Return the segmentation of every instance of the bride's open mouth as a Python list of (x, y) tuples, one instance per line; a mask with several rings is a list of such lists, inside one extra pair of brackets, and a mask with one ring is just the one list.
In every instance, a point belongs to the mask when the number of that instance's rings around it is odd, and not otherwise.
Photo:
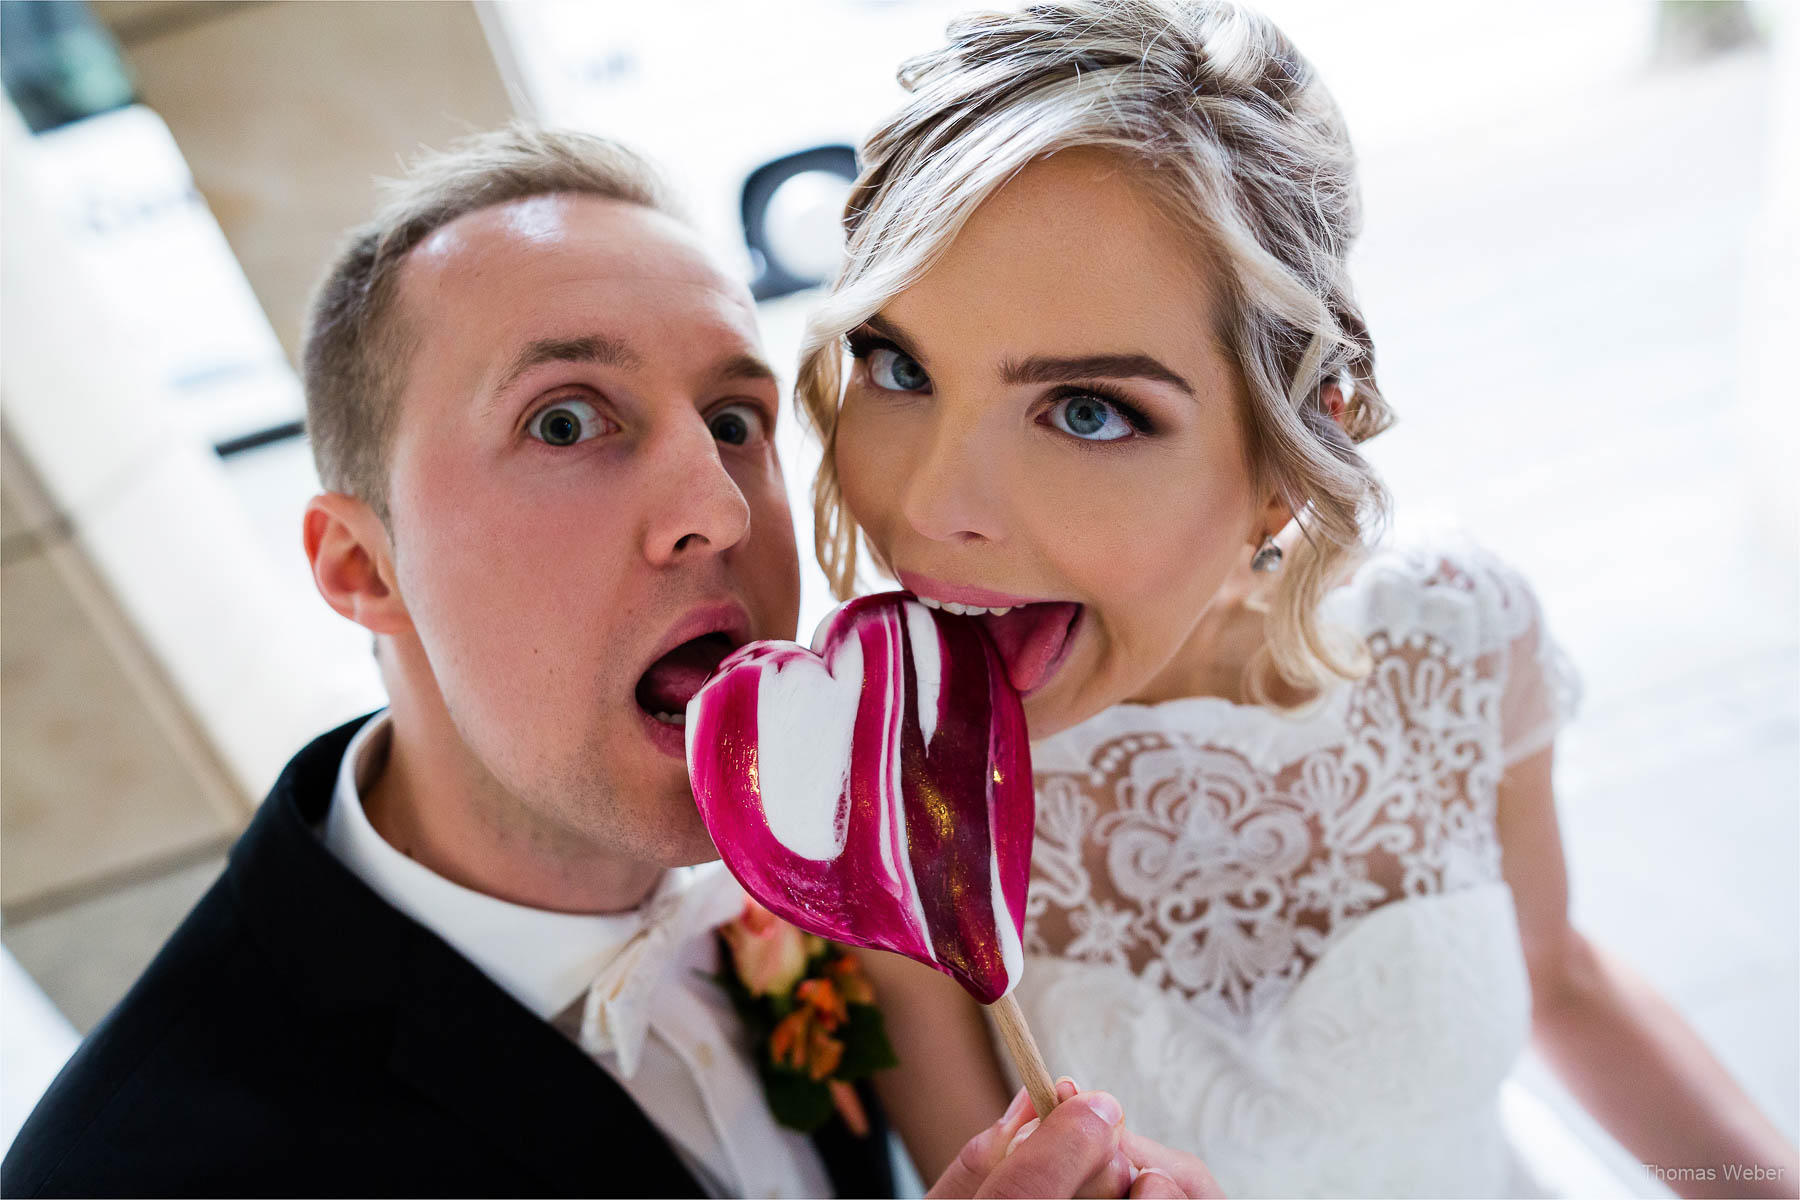
[(900, 578), (903, 586), (928, 607), (980, 619), (1003, 661), (1013, 688), (1026, 697), (1049, 682), (1070, 655), (1087, 608), (1076, 602), (1031, 599), (975, 588), (950, 585), (902, 571)]

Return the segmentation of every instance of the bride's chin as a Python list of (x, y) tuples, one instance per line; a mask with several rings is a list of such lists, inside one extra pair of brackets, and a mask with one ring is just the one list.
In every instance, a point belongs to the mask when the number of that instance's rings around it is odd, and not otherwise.
[(1079, 698), (1073, 693), (1078, 689), (1068, 687), (1069, 679), (1057, 678), (1041, 689), (1021, 699), (1030, 739), (1036, 741), (1050, 737), (1078, 724), (1090, 714), (1081, 713), (1074, 702)]

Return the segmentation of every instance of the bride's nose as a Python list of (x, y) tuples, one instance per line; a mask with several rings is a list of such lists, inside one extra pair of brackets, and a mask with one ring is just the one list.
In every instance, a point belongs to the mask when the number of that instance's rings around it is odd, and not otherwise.
[(935, 424), (902, 484), (898, 507), (913, 529), (928, 540), (952, 542), (999, 541), (1005, 539), (1009, 524), (1006, 511), (1008, 497), (1001, 448), (974, 422), (939, 419)]

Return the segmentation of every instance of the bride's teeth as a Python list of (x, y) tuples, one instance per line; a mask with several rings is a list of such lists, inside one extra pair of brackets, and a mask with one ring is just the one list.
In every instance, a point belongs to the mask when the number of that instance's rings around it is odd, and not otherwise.
[(941, 610), (957, 615), (971, 616), (992, 615), (1003, 615), (1011, 611), (1014, 606), (996, 607), (988, 607), (936, 600), (919, 596), (919, 602), (934, 610)]
[(664, 712), (653, 713), (653, 718), (662, 723), (676, 727), (685, 727), (685, 714), (676, 714)]

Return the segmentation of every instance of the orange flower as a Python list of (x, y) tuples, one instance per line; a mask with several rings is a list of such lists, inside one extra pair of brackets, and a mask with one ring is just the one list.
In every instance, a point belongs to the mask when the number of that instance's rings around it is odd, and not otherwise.
[(842, 1059), (844, 1051), (843, 1043), (829, 1034), (821, 1025), (816, 1024), (812, 1027), (808, 1050), (808, 1073), (815, 1082), (824, 1080), (836, 1070)]
[(829, 962), (826, 969), (828, 976), (835, 984), (846, 1004), (874, 1005), (874, 994), (872, 986), (857, 960), (851, 953), (841, 953)]
[(819, 1019), (817, 1011), (808, 1005), (796, 1009), (778, 1023), (770, 1038), (771, 1059), (778, 1065), (805, 1072), (815, 1081), (822, 1081), (832, 1074), (842, 1062), (844, 1044), (834, 1037)]
[(817, 978), (803, 981), (796, 991), (797, 1000), (815, 1013), (820, 1024), (827, 1031), (834, 1030), (847, 1019), (847, 1011), (844, 999), (829, 979)]
[(743, 915), (720, 928), (730, 948), (736, 973), (752, 996), (786, 993), (804, 975), (808, 958), (808, 936), (776, 917), (747, 897)]
[(770, 1037), (770, 1051), (773, 1062), (799, 1070), (805, 1068), (808, 1048), (808, 1035), (812, 1023), (809, 1011), (803, 1008), (794, 1011), (779, 1022)]

